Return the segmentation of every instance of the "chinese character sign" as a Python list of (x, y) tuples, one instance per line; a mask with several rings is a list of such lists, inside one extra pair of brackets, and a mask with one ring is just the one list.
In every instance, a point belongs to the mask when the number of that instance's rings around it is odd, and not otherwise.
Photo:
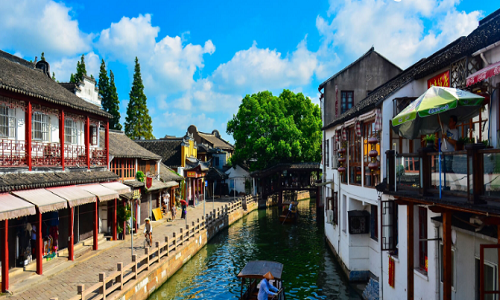
[(429, 88), (433, 86), (448, 87), (450, 87), (450, 71), (446, 71), (432, 78), (427, 81), (427, 88)]

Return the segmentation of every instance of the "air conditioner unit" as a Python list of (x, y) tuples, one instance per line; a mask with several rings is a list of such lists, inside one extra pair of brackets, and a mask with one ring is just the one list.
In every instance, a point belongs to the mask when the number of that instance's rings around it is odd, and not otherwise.
[(328, 210), (327, 213), (327, 223), (332, 224), (333, 224), (333, 210)]
[(348, 211), (349, 233), (352, 234), (364, 234), (369, 233), (370, 221), (370, 215), (367, 211), (363, 210), (355, 210), (351, 211)]

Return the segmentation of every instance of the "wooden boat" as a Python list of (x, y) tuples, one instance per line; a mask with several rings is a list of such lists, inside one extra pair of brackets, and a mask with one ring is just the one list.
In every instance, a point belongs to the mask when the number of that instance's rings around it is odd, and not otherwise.
[(299, 216), (297, 211), (293, 212), (289, 212), (288, 209), (285, 209), (281, 215), (279, 217), (279, 221), (282, 223), (290, 223), (295, 222), (297, 221)]
[[(274, 278), (274, 279), (269, 281), (272, 285), (279, 289), (283, 289), (282, 278), (283, 264), (278, 262), (268, 261), (249, 261), (243, 269), (237, 276), (237, 277), (241, 279), (241, 291), (240, 300), (256, 300), (258, 295), (258, 285), (263, 278), (264, 274), (270, 271)], [(278, 300), (286, 300), (285, 292), (283, 290), (273, 299)], [(245, 284), (247, 288), (245, 292), (244, 291)]]

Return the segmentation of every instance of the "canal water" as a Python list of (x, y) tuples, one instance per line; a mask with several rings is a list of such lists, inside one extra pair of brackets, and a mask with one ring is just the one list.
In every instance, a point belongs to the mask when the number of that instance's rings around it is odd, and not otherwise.
[(316, 223), (316, 209), (314, 201), (305, 200), (299, 202), (300, 220), (295, 224), (281, 224), (278, 219), (279, 213), (276, 207), (252, 212), (217, 235), (174, 275), (149, 298), (154, 300), (167, 299), (238, 299), (241, 291), (241, 283), (236, 276), (245, 265), (247, 261), (256, 260), (270, 260), (284, 263), (283, 280), (287, 299), (361, 299), (355, 291), (347, 283), (338, 265), (325, 242), (323, 226)]

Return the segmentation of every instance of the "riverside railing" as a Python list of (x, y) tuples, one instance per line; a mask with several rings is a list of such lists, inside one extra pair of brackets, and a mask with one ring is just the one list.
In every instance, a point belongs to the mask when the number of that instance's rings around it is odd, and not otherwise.
[(152, 266), (157, 265), (180, 252), (182, 246), (186, 245), (190, 241), (198, 238), (201, 233), (215, 227), (218, 222), (223, 221), (231, 214), (243, 209), (242, 204), (243, 200), (247, 200), (247, 204), (257, 202), (258, 196), (246, 196), (245, 199), (240, 198), (230, 202), (222, 208), (215, 209), (205, 216), (188, 225), (184, 228), (180, 228), (178, 235), (174, 232), (172, 238), (165, 236), (163, 242), (156, 242), (154, 247), (150, 248), (145, 248), (142, 257), (135, 254), (132, 257), (132, 262), (124, 266), (122, 262), (117, 263), (115, 271), (109, 274), (102, 272), (98, 274), (99, 282), (88, 287), (83, 284), (77, 286), (77, 294), (69, 300), (105, 299), (116, 291), (124, 290), (124, 285), (136, 281), (141, 274), (148, 271)]

